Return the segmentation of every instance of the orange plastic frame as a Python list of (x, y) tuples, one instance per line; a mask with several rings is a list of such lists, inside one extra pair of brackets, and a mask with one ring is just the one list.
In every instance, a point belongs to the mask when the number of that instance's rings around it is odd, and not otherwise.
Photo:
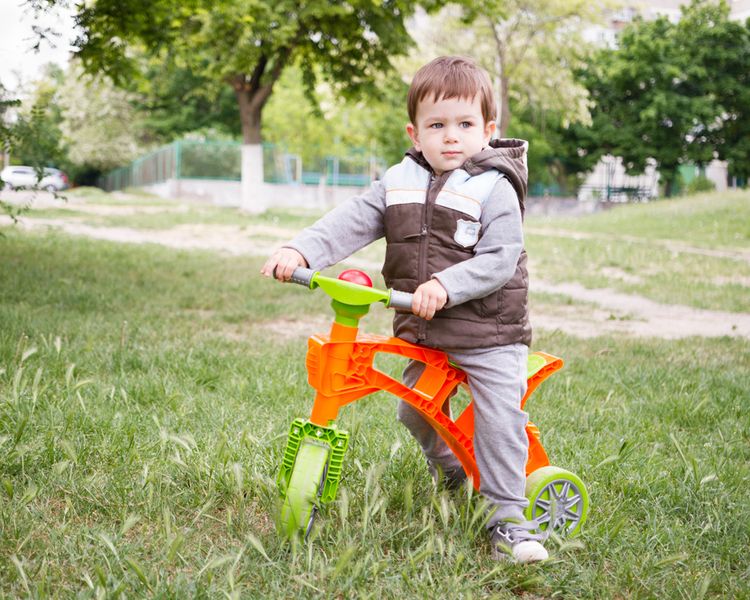
[[(465, 372), (451, 365), (444, 352), (410, 343), (397, 338), (357, 333), (359, 329), (334, 323), (329, 336), (315, 335), (309, 338), (306, 362), (309, 384), (317, 391), (310, 420), (314, 423), (326, 426), (336, 419), (341, 407), (379, 390), (385, 390), (409, 403), (432, 425), (461, 462), (466, 472), (473, 480), (474, 488), (479, 489), (480, 477), (476, 463), (473, 443), (474, 429), (473, 400), (453, 421), (442, 409), (457, 386), (468, 381)], [(373, 367), (373, 362), (376, 354), (381, 352), (398, 355), (424, 362), (425, 370), (412, 389)], [(529, 445), (526, 475), (551, 463), (541, 443), (538, 428), (530, 421), (526, 428)], [(563, 361), (557, 357), (537, 352), (545, 361), (544, 365), (529, 378), (527, 391), (521, 402), (522, 409), (531, 394), (541, 382), (563, 366)]]

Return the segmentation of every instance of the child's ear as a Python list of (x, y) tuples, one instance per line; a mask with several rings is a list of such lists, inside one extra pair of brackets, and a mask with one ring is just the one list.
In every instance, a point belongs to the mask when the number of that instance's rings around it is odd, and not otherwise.
[(417, 151), (421, 151), (420, 145), (418, 137), (418, 132), (415, 126), (411, 123), (407, 123), (406, 127), (406, 131), (414, 146)]
[(496, 124), (495, 120), (489, 120), (485, 125), (485, 144), (488, 144), (496, 130)]

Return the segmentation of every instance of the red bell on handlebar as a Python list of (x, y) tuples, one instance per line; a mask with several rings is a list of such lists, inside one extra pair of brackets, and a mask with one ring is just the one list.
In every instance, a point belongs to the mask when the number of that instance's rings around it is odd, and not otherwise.
[(342, 272), (338, 277), (339, 280), (347, 281), (372, 288), (373, 284), (371, 279), (365, 272), (355, 269), (349, 269)]

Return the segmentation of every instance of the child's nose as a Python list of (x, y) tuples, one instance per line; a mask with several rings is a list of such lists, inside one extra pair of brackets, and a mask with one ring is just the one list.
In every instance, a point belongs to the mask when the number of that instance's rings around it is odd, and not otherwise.
[(447, 142), (453, 142), (457, 141), (458, 137), (457, 133), (457, 129), (453, 127), (444, 127), (444, 140)]

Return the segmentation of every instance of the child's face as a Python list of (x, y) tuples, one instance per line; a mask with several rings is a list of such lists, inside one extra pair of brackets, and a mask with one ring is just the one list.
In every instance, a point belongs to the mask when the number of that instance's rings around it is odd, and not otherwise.
[(436, 101), (430, 95), (418, 104), (416, 115), (416, 123), (409, 123), (406, 128), (415, 148), (422, 153), (437, 175), (460, 167), (468, 158), (482, 150), (488, 143), (495, 129), (494, 120), (485, 124), (478, 93), (473, 99), (459, 98), (441, 98)]

